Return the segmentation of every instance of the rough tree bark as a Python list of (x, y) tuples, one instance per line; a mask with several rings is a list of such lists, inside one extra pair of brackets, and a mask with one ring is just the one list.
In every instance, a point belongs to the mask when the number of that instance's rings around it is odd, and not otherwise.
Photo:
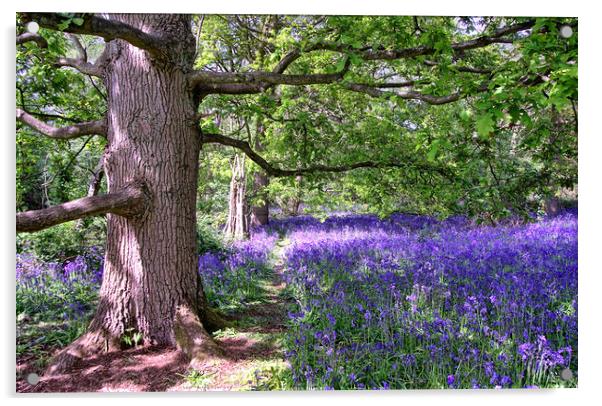
[(245, 161), (244, 155), (236, 154), (231, 164), (232, 172), (230, 187), (228, 216), (226, 224), (224, 228), (224, 233), (227, 238), (234, 240), (241, 240), (249, 237), (249, 214), (246, 196), (246, 184)]
[(188, 15), (143, 15), (107, 15), (108, 20), (121, 22), (164, 40), (171, 48), (170, 52), (151, 53), (118, 38), (107, 42), (108, 62), (103, 76), (108, 95), (107, 146), (105, 157), (105, 171), (109, 193), (133, 182), (143, 182), (148, 193), (148, 204), (143, 216), (128, 217), (108, 213), (108, 230), (104, 273), (98, 308), (87, 332), (58, 355), (49, 369), (50, 373), (59, 372), (78, 359), (99, 351), (120, 349), (122, 337), (129, 328), (139, 332), (145, 345), (177, 346), (191, 358), (193, 364), (202, 360), (205, 355), (220, 352), (201, 322), (218, 322), (214, 317), (202, 317), (208, 312), (197, 268), (196, 241), (196, 193), (200, 144), (199, 134), (194, 121), (197, 102), (185, 76), (192, 68), (195, 48)]
[(252, 205), (251, 210), (251, 226), (255, 227), (269, 224), (269, 201), (267, 195), (262, 190), (269, 185), (269, 177), (263, 170), (259, 170), (254, 174), (253, 183), (253, 194), (261, 198), (261, 202), (258, 202)]
[[(269, 202), (267, 194), (264, 189), (269, 185), (269, 178), (267, 173), (262, 169), (258, 169), (254, 174), (252, 188), (252, 196), (261, 200), (251, 205), (251, 214), (250, 225), (254, 227), (267, 225), (269, 221)], [(264, 123), (258, 122), (255, 140), (255, 150), (260, 153), (264, 151), (264, 148), (261, 141), (264, 136)]]
[(295, 194), (286, 200), (283, 209), (286, 215), (293, 216), (299, 216), (300, 212), (302, 200), (302, 184), (303, 176), (296, 176), (295, 179), (296, 184), (295, 190)]

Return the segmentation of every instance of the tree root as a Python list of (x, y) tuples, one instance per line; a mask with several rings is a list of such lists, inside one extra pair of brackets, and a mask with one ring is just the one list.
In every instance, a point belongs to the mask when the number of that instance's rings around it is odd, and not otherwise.
[(80, 337), (62, 350), (52, 358), (44, 374), (50, 376), (63, 373), (71, 368), (82, 359), (104, 352), (119, 350), (119, 339), (109, 339), (103, 334), (99, 332), (89, 331)]
[(204, 327), (196, 313), (189, 306), (180, 306), (176, 312), (174, 327), (175, 336), (178, 349), (190, 359), (190, 366), (196, 369), (202, 369), (204, 362), (210, 358), (215, 357), (221, 357), (223, 355), (222, 351)]
[(234, 323), (225, 319), (225, 317), (218, 309), (214, 309), (208, 306), (206, 306), (201, 312), (200, 319), (207, 332), (212, 333), (219, 330), (234, 326)]
[[(205, 360), (211, 357), (222, 357), (222, 351), (209, 333), (234, 325), (229, 321), (225, 320), (218, 310), (207, 307), (202, 311), (202, 320), (189, 306), (180, 306), (176, 311), (174, 323), (174, 331), (177, 348), (189, 358), (192, 367), (200, 367)], [(50, 376), (65, 373), (83, 359), (105, 352), (121, 350), (119, 338), (109, 338), (100, 331), (95, 330), (87, 332), (54, 356), (44, 374)]]

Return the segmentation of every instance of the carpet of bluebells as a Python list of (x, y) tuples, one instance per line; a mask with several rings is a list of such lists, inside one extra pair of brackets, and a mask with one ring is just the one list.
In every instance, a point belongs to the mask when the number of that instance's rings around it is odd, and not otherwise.
[(253, 238), (246, 241), (235, 242), (226, 250), (206, 252), (199, 257), (199, 271), (203, 281), (205, 293), (210, 304), (225, 310), (229, 308), (239, 308), (247, 303), (263, 299), (264, 291), (262, 287), (262, 282), (269, 278), (272, 271), (269, 265), (269, 256), (278, 238), (277, 234), (259, 230), (253, 234)]
[(60, 262), (45, 262), (28, 253), (16, 254), (16, 304), (17, 326), (17, 355), (34, 355), (35, 359), (43, 360), (53, 348), (65, 346), (83, 333), (96, 305), (98, 292), (102, 278), (103, 260), (103, 251), (93, 246), (83, 254)]
[(576, 378), (570, 382), (561, 381), (560, 374), (566, 367), (577, 372), (577, 215), (570, 214), (522, 226), (482, 227), (455, 217), (441, 222), (426, 217), (395, 215), (385, 221), (371, 216), (332, 217), (321, 223), (312, 218), (298, 218), (277, 223), (271, 227), (287, 234), (290, 244), (286, 253), (287, 281), (297, 300), (296, 308), (289, 313), (291, 328), (287, 356), (292, 368), (294, 384), (297, 388), (318, 389), (486, 388), (576, 386)]
[[(17, 325), (17, 355), (35, 354), (38, 359), (49, 355), (54, 347), (64, 347), (84, 332), (96, 306), (103, 272), (103, 251), (97, 247), (90, 247), (80, 255), (61, 262), (45, 262), (28, 253), (16, 254), (16, 303)], [(262, 231), (255, 233), (252, 240), (236, 242), (218, 251), (207, 252), (199, 256), (199, 270), (210, 305), (227, 311), (239, 309), (248, 303), (262, 300), (264, 292), (262, 285), (271, 275), (271, 270), (268, 265), (270, 253), (277, 239), (277, 235)]]
[[(254, 231), (252, 239), (199, 255), (199, 268), (209, 302), (228, 311), (261, 299), (262, 286), (272, 273), (270, 255), (280, 238), (286, 246), (284, 253), (284, 274), (289, 295), (294, 298), (289, 310), (289, 329), (286, 340), (286, 357), (291, 366), (292, 388), (303, 389), (498, 388), (577, 386), (577, 213), (567, 213), (561, 216), (528, 224), (492, 227), (478, 226), (458, 217), (442, 221), (426, 217), (399, 214), (383, 220), (367, 215), (333, 216), (322, 222), (308, 216), (272, 221), (267, 228)], [(35, 345), (65, 345), (82, 332), (94, 308), (102, 275), (102, 250), (93, 247), (81, 255), (60, 263), (43, 262), (28, 254), (17, 254), (17, 350)], [(53, 325), (54, 336), (43, 329), (21, 329), (40, 324)], [(575, 377), (565, 382), (560, 376), (565, 367), (571, 369)]]

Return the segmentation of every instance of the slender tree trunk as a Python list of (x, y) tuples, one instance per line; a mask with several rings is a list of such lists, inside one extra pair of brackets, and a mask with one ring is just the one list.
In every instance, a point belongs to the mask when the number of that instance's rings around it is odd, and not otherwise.
[(246, 198), (246, 185), (245, 160), (244, 155), (235, 155), (231, 165), (232, 171), (232, 176), (230, 185), (228, 217), (227, 222), (224, 228), (224, 233), (227, 238), (235, 240), (245, 239), (249, 237), (249, 221), (248, 208)]
[(297, 216), (300, 214), (300, 210), (302, 201), (302, 176), (296, 176), (295, 180), (296, 182), (296, 190), (294, 195), (286, 201), (286, 206), (285, 210), (287, 215), (292, 216)]
[[(265, 189), (269, 184), (269, 178), (267, 174), (264, 170), (260, 169), (254, 173), (252, 193), (253, 197), (259, 197), (261, 200), (251, 206), (251, 226), (260, 226), (267, 225), (269, 221), (269, 201)], [(264, 136), (264, 125), (260, 121), (257, 126), (255, 141), (255, 151), (260, 153), (264, 151), (262, 140)]]
[(552, 196), (552, 197), (547, 198), (544, 203), (545, 211), (548, 216), (553, 217), (557, 216), (560, 212), (561, 211), (561, 207), (559, 199), (556, 197)]
[(261, 202), (255, 203), (251, 208), (251, 226), (261, 226), (269, 224), (269, 201), (267, 195), (263, 190), (269, 183), (269, 176), (262, 170), (255, 172), (253, 182), (253, 193), (261, 198)]
[(195, 48), (188, 17), (177, 15), (141, 15), (127, 14), (109, 16), (151, 33), (158, 33), (174, 40), (173, 60), (155, 60), (146, 52), (122, 40), (115, 40), (108, 43), (110, 57), (105, 76), (105, 84), (108, 95), (108, 143), (105, 158), (105, 170), (109, 192), (121, 189), (132, 182), (143, 183), (148, 193), (148, 208), (142, 216), (130, 218), (112, 214), (107, 215), (108, 231), (104, 272), (98, 308), (87, 333), (62, 352), (48, 371), (57, 372), (71, 364), (74, 360), (98, 351), (119, 349), (123, 335), (132, 329), (141, 334), (145, 345), (178, 346), (194, 360), (202, 357), (204, 353), (216, 351), (215, 345), (204, 329), (197, 315), (205, 310), (205, 301), (197, 269), (195, 209), (198, 171), (199, 137), (193, 120), (195, 108), (191, 91), (184, 75), (191, 67)]

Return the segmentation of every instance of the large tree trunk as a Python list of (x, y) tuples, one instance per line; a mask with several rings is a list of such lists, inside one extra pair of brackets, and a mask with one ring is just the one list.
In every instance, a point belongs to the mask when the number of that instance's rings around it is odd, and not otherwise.
[(115, 350), (120, 348), (123, 335), (128, 331), (135, 331), (141, 334), (144, 344), (178, 346), (194, 360), (199, 360), (205, 353), (217, 350), (197, 315), (205, 310), (205, 301), (197, 269), (195, 208), (198, 171), (199, 135), (194, 123), (195, 105), (185, 74), (193, 67), (194, 39), (190, 31), (189, 17), (178, 15), (141, 15), (127, 14), (108, 16), (150, 33), (156, 33), (173, 39), (174, 51), (170, 60), (156, 60), (146, 52), (122, 40), (114, 40), (108, 43), (109, 62), (106, 68), (105, 83), (108, 95), (108, 143), (105, 158), (105, 170), (109, 193), (134, 182), (144, 184), (148, 194), (148, 205), (144, 215), (132, 218), (109, 214), (105, 264), (98, 308), (87, 333), (62, 352), (48, 371), (59, 371), (77, 359), (101, 350)]
[(244, 155), (235, 155), (231, 165), (232, 173), (229, 196), (229, 206), (227, 222), (224, 228), (224, 234), (228, 239), (237, 240), (245, 239), (249, 237), (249, 224), (248, 207), (246, 197), (246, 184), (245, 161)]

